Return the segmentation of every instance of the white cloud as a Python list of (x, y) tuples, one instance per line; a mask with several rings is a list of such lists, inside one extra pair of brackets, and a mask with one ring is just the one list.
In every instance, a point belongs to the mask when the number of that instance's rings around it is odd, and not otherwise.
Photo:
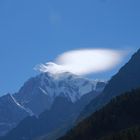
[(67, 72), (71, 72), (75, 74), (82, 75), (86, 75), (92, 73), (96, 73), (109, 70), (113, 68), (122, 61), (123, 58), (125, 54), (124, 52), (119, 50), (105, 49), (82, 49), (78, 50), (74, 50), (66, 52), (60, 55), (56, 58), (54, 62), (49, 62), (45, 64), (42, 64), (36, 67), (36, 69), (42, 72), (50, 72), (54, 74), (57, 73)]

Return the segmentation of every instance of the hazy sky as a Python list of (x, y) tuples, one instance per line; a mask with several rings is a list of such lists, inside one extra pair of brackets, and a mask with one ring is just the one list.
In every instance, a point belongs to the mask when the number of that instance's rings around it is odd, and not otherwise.
[[(140, 0), (68, 0), (0, 0), (0, 62), (1, 66), (0, 73), (0, 94), (17, 91), (20, 87), (28, 78), (37, 74), (33, 69), (36, 64), (45, 63), (49, 61), (53, 61), (58, 55), (64, 52), (75, 49), (88, 48), (104, 48), (121, 49), (123, 50), (128, 48), (132, 52), (139, 48), (140, 44)], [(121, 65), (125, 63), (128, 59), (129, 55), (121, 64), (112, 70), (104, 73), (100, 73), (96, 75), (92, 75), (92, 78), (107, 79), (118, 70)]]

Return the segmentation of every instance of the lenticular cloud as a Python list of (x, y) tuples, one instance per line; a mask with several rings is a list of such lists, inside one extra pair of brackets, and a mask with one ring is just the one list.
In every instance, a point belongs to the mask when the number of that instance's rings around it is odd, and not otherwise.
[(124, 55), (122, 51), (115, 50), (109, 49), (82, 49), (80, 50), (75, 50), (66, 52), (60, 55), (56, 58), (54, 62), (47, 62), (49, 63), (39, 65), (36, 69), (37, 69), (42, 72), (49, 72), (54, 74), (58, 73), (67, 72), (71, 72), (75, 74), (82, 75), (84, 75), (92, 73), (97, 73), (103, 71), (109, 70), (113, 68), (118, 64), (120, 63)]

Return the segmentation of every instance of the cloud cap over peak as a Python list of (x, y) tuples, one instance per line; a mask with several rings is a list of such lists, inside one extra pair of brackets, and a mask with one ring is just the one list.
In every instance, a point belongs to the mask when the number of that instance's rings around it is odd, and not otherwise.
[(51, 62), (44, 64), (39, 65), (36, 69), (42, 72), (49, 72), (55, 74), (55, 73), (70, 72), (79, 75), (85, 75), (93, 73), (98, 73), (100, 72), (109, 70), (113, 68), (117, 65), (122, 61), (125, 54), (125, 52), (120, 50), (106, 49), (81, 49), (77, 50), (74, 50), (66, 52), (65, 52), (57, 57), (54, 62)]

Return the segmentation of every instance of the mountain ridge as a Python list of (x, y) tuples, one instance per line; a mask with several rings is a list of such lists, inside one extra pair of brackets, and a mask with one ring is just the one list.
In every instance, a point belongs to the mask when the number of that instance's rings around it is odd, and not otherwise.
[(78, 121), (79, 121), (85, 118), (99, 109), (109, 102), (112, 98), (119, 95), (124, 92), (129, 91), (132, 89), (138, 88), (140, 84), (140, 73), (139, 75), (140, 67), (140, 48), (131, 58), (119, 71), (117, 74), (113, 76), (106, 86), (102, 93), (90, 102), (81, 113), (81, 114), (78, 119)]
[(16, 126), (17, 122), (18, 123), (24, 118), (29, 115), (29, 114), (26, 109), (16, 102), (16, 101), (12, 95), (8, 94), (6, 95), (5, 95), (1, 97), (0, 98), (0, 114), (3, 114), (1, 115), (0, 116), (0, 135), (4, 135), (5, 134), (11, 129)]
[[(17, 93), (13, 94), (8, 94), (4, 96), (0, 97), (0, 102), (2, 98), (3, 99), (7, 102), (6, 106), (8, 105), (9, 101), (6, 100), (5, 96), (10, 98), (10, 102), (14, 103), (17, 108), (19, 108), (27, 114), (28, 115), (24, 116), (21, 115), (21, 119), (19, 119), (20, 121), (17, 121), (14, 126), (9, 128), (5, 127), (8, 129), (4, 134), (6, 133), (14, 127), (23, 119), (27, 116), (34, 116), (32, 115), (38, 116), (45, 111), (48, 110), (48, 111), (52, 109), (53, 104), (58, 97), (62, 97), (66, 99), (68, 101), (66, 102), (71, 102), (72, 107), (77, 102), (84, 96), (90, 92), (93, 91), (92, 96), (89, 98), (93, 98), (97, 96), (102, 90), (106, 84), (106, 83), (103, 82), (93, 81), (81, 77), (67, 72), (68, 73), (62, 73), (58, 75), (53, 75), (50, 73), (42, 73), (38, 75), (27, 80)], [(4, 116), (10, 120), (8, 113), (13, 109), (11, 107), (11, 110), (7, 111), (7, 116)], [(88, 100), (83, 100), (82, 98), (83, 104), (84, 106)], [(0, 125), (0, 131), (5, 126), (1, 125)], [(2, 124), (5, 122), (1, 119), (0, 123)], [(96, 93), (96, 86), (98, 91)], [(16, 113), (15, 115), (14, 113), (15, 117), (16, 119)], [(75, 105), (79, 106), (78, 104)], [(6, 109), (5, 106), (4, 109)]]

